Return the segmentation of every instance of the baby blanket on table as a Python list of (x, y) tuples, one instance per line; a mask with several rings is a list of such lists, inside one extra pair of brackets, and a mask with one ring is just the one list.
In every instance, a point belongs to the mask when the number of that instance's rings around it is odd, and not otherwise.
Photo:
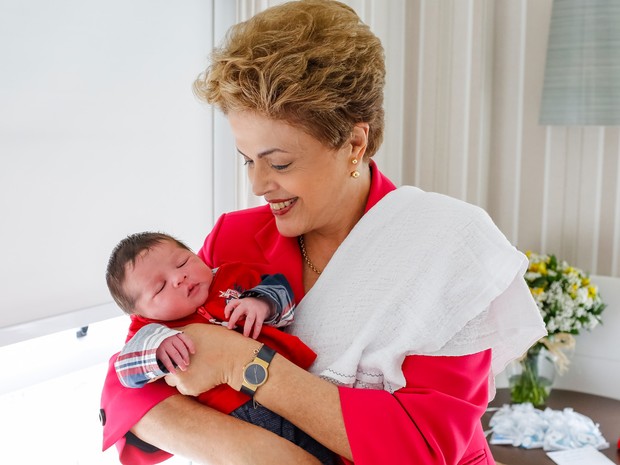
[(319, 354), (310, 371), (340, 385), (396, 391), (406, 384), (401, 368), (406, 355), (459, 356), (492, 348), (492, 371), (490, 375), (490, 398), (494, 396), (494, 375), (502, 371), (508, 362), (522, 355), (533, 343), (546, 334), (544, 322), (523, 278), (528, 258), (512, 246), (484, 211), (478, 207), (437, 193), (428, 193), (411, 186), (404, 186), (390, 193), (365, 214), (338, 249), (315, 284), (300, 303), (291, 331)]

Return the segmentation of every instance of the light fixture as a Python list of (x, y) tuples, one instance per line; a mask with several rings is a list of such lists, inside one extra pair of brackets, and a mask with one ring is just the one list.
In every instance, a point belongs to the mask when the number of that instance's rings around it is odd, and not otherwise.
[(544, 125), (578, 126), (587, 125), (613, 126), (620, 125), (620, 0), (554, 0), (550, 25), (545, 74), (540, 114), (540, 123)]

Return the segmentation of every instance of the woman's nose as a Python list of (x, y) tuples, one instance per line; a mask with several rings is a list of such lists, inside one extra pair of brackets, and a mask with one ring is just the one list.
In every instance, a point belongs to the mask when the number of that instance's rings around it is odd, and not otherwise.
[(273, 182), (270, 175), (269, 170), (262, 165), (264, 164), (259, 162), (249, 173), (249, 180), (251, 184), (254, 195), (259, 196), (259, 197), (265, 195), (273, 189)]

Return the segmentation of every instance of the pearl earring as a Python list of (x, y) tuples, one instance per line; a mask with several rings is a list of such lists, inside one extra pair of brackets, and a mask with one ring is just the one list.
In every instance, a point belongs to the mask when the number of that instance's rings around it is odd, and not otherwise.
[[(358, 178), (360, 175), (359, 171), (356, 170), (352, 172), (351, 171), (350, 176), (353, 178)], [(357, 165), (358, 161), (358, 159), (357, 158), (353, 158), (351, 161), (351, 162), (353, 165)]]

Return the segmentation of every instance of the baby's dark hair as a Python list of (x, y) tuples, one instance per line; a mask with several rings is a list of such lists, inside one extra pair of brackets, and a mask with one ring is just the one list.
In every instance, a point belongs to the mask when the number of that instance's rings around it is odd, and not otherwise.
[(109, 291), (115, 302), (125, 313), (130, 314), (134, 313), (135, 303), (135, 298), (127, 293), (124, 288), (126, 276), (126, 268), (129, 263), (133, 266), (136, 260), (142, 252), (152, 249), (153, 247), (166, 241), (171, 242), (184, 249), (192, 251), (191, 249), (179, 240), (165, 233), (147, 231), (133, 234), (128, 236), (119, 242), (113, 250), (109, 259), (106, 272), (106, 280)]

